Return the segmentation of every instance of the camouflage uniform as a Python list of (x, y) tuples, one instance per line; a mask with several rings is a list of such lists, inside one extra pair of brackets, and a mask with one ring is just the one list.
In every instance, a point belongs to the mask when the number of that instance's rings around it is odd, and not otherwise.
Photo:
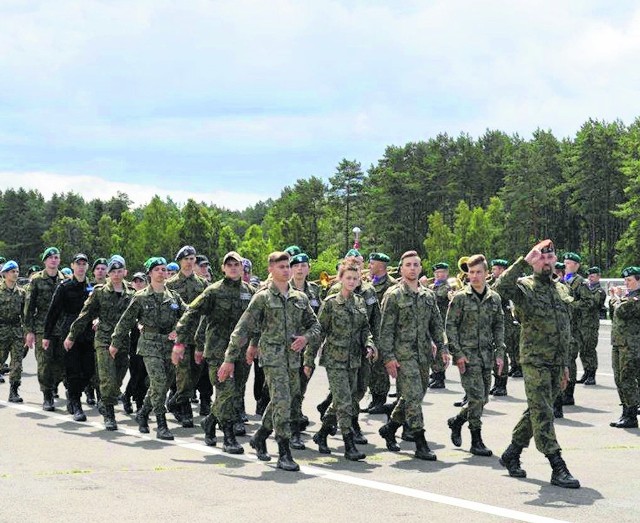
[[(384, 402), (390, 390), (390, 379), (383, 362), (381, 358), (376, 361), (371, 363), (370, 390), (372, 397), (378, 397), (382, 398), (382, 402)], [(373, 281), (372, 283), (375, 290), (378, 303), (381, 304), (384, 295), (387, 290), (397, 284), (397, 280), (386, 273), (382, 278)], [(378, 337), (378, 333), (376, 333), (376, 338)]]
[(15, 284), (13, 289), (8, 288), (4, 280), (0, 279), (0, 364), (7, 360), (8, 355), (11, 355), (10, 369), (9, 376), (10, 383), (16, 383), (19, 385), (21, 381), (24, 339), (23, 325), (24, 323), (24, 307), (26, 299), (26, 291)]
[(521, 257), (502, 274), (496, 285), (495, 289), (503, 298), (512, 300), (517, 308), (522, 327), (520, 342), (520, 362), (522, 366), (528, 406), (513, 431), (512, 442), (520, 447), (527, 447), (532, 436), (538, 450), (546, 455), (554, 454), (560, 450), (555, 434), (553, 408), (554, 400), (560, 391), (560, 386), (564, 370), (569, 364), (571, 343), (570, 314), (569, 310), (572, 299), (566, 286), (552, 280), (550, 276), (538, 274), (522, 278), (518, 278), (529, 265)]
[[(519, 355), (520, 323), (516, 316), (515, 307), (511, 301), (501, 297), (502, 308), (504, 315), (504, 338), (506, 350), (505, 354), (504, 365), (502, 376), (505, 378), (509, 369), (514, 371), (520, 368)], [(497, 279), (491, 276), (487, 283), (494, 291)], [(497, 376), (497, 368), (494, 368), (494, 376)]]
[(421, 402), (427, 391), (430, 367), (433, 362), (432, 342), (436, 344), (436, 350), (446, 352), (443, 323), (436, 302), (435, 293), (421, 285), (416, 293), (405, 283), (401, 282), (386, 293), (382, 306), (382, 316), (378, 346), (385, 364), (393, 360), (400, 364), (396, 381), (400, 398), (391, 415), (391, 420), (401, 426), (406, 421), (410, 435), (424, 430), (424, 425)]
[(320, 326), (305, 294), (294, 289), (290, 284), (286, 296), (282, 294), (273, 282), (269, 282), (265, 287), (256, 293), (235, 327), (225, 354), (225, 363), (234, 363), (241, 358), (248, 340), (256, 332), (260, 332), (260, 339), (258, 343), (260, 366), (264, 369), (266, 381), (271, 395), (271, 399), (265, 411), (262, 422), (262, 428), (270, 433), (275, 428), (276, 437), (289, 441), (291, 435), (291, 419), (299, 410), (299, 405), (295, 405), (296, 398), (300, 398), (299, 366), (301, 362), (300, 354), (290, 349), (293, 335), (304, 335), (308, 342), (319, 336)]
[(584, 318), (583, 343), (579, 355), (584, 371), (591, 373), (595, 376), (598, 365), (597, 350), (598, 336), (600, 324), (600, 312), (604, 305), (606, 298), (606, 293), (598, 281), (592, 286), (588, 283), (588, 287), (592, 295), (593, 300), (591, 306), (584, 313)]
[(122, 292), (116, 292), (112, 284), (109, 280), (106, 284), (95, 286), (78, 317), (71, 326), (68, 338), (73, 341), (92, 324), (95, 319), (99, 319), (94, 341), (99, 379), (99, 388), (104, 406), (117, 406), (121, 386), (129, 365), (129, 346), (117, 353), (115, 359), (111, 357), (108, 349), (110, 345), (113, 331), (118, 321), (128, 306), (135, 292), (124, 284)]
[(572, 388), (575, 384), (577, 377), (577, 371), (576, 360), (585, 343), (585, 333), (593, 328), (590, 324), (588, 312), (594, 307), (594, 303), (596, 299), (592, 294), (588, 287), (588, 281), (578, 274), (574, 274), (570, 280), (564, 282), (570, 290), (570, 294), (573, 298), (570, 308), (571, 312), (571, 335), (572, 339), (569, 366), (569, 373), (570, 373), (568, 390), (571, 392)]
[(621, 298), (617, 297), (612, 298), (610, 306), (613, 314), (611, 338), (612, 348), (612, 362), (614, 374), (614, 378), (620, 399), (624, 407), (636, 409), (640, 402), (639, 384), (640, 376), (640, 290), (635, 290)]
[(187, 308), (177, 292), (166, 289), (162, 292), (155, 292), (150, 284), (144, 289), (135, 293), (129, 305), (115, 327), (112, 337), (112, 345), (120, 351), (128, 352), (130, 332), (140, 324), (142, 328), (137, 348), (137, 354), (142, 356), (150, 379), (150, 386), (144, 401), (144, 405), (147, 409), (152, 405), (154, 413), (162, 415), (166, 413), (165, 403), (167, 392), (174, 377), (174, 367), (171, 361), (171, 356), (173, 343), (167, 336), (173, 331), (177, 322)]
[(43, 350), (41, 343), (46, 315), (56, 287), (66, 278), (59, 270), (55, 277), (50, 277), (44, 270), (32, 276), (27, 294), (25, 306), (25, 332), (32, 332), (36, 335), (35, 352), (40, 390), (44, 393), (53, 393), (59, 384), (64, 378), (64, 350), (60, 343), (52, 343), (47, 351)]
[[(450, 301), (450, 294), (453, 289), (449, 284), (447, 280), (439, 282), (435, 282), (427, 287), (434, 292), (436, 299), (437, 306), (441, 316), (443, 325), (446, 317)], [(435, 356), (431, 366), (431, 371), (435, 375), (431, 377), (436, 380), (438, 373), (443, 383), (444, 381), (444, 375), (446, 368), (442, 358), (442, 353), (439, 351)]]
[[(357, 382), (357, 372), (362, 363), (362, 355), (367, 353), (366, 347), (373, 347), (373, 339), (369, 327), (366, 306), (363, 298), (353, 294), (346, 300), (341, 294), (335, 294), (326, 298), (320, 311), (318, 319), (322, 328), (322, 335), (325, 339), (319, 364), (326, 368), (330, 388), (333, 398), (333, 402), (323, 421), (328, 425), (333, 425), (336, 419), (343, 434), (351, 431), (352, 418), (358, 414), (359, 410), (356, 394)], [(307, 344), (304, 356), (304, 366), (315, 368), (314, 362), (318, 349), (318, 343)]]

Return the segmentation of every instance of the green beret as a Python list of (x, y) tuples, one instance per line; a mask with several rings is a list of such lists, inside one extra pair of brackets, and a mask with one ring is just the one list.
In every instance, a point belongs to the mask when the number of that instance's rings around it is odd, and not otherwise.
[(5, 257), (1, 256), (0, 257), (0, 264), (2, 264), (6, 262), (7, 261)]
[(493, 259), (495, 260), (491, 260), (490, 264), (491, 266), (508, 267), (509, 265), (508, 261), (504, 259)]
[(27, 275), (30, 275), (36, 272), (38, 272), (42, 270), (38, 265), (31, 265), (27, 270)]
[(103, 258), (97, 258), (93, 263), (91, 268), (92, 272), (98, 265), (103, 265), (108, 266), (109, 263), (107, 259)]
[(640, 266), (630, 266), (625, 268), (622, 272), (622, 277), (625, 278), (631, 276), (640, 276)]
[(167, 265), (167, 260), (163, 257), (150, 257), (144, 264), (145, 267), (147, 272), (150, 272), (154, 267), (162, 265)]
[(587, 274), (601, 274), (602, 271), (601, 271), (600, 267), (596, 266), (592, 266), (594, 267), (590, 267), (587, 271)]
[(308, 255), (304, 253), (301, 253), (294, 256), (290, 259), (290, 266), (293, 266), (297, 264), (304, 263), (309, 263), (309, 259)]
[(41, 259), (43, 261), (44, 261), (49, 257), (53, 255), (59, 255), (60, 253), (59, 249), (55, 247), (48, 247), (43, 253)]
[(386, 263), (390, 263), (390, 257), (385, 254), (381, 252), (372, 252), (374, 253), (370, 253), (369, 258), (370, 261), (378, 261)]
[(576, 253), (572, 252), (568, 252), (564, 254), (563, 259), (564, 260), (569, 260), (573, 261), (577, 263), (581, 263), (581, 257)]
[(361, 257), (361, 255), (359, 251), (357, 249), (353, 248), (348, 251), (344, 257), (346, 258), (349, 257)]
[(559, 262), (559, 261), (555, 263), (554, 268), (558, 270), (565, 270), (565, 266), (563, 262)]
[(302, 249), (298, 246), (296, 245), (292, 245), (283, 250), (291, 257), (293, 257), (297, 255), (302, 253)]
[(449, 270), (449, 265), (445, 262), (440, 262), (433, 265), (432, 268), (433, 271), (438, 270)]

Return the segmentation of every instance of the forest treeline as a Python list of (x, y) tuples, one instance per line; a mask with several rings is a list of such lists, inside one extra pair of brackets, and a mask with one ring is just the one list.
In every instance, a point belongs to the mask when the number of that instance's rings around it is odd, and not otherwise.
[(580, 252), (586, 265), (600, 265), (606, 275), (616, 275), (621, 267), (640, 263), (640, 117), (632, 123), (587, 120), (572, 138), (559, 139), (550, 131), (537, 129), (529, 139), (490, 129), (476, 139), (464, 133), (454, 138), (444, 133), (428, 140), (387, 147), (379, 161), (365, 170), (357, 160), (342, 159), (326, 182), (319, 176), (303, 178), (284, 188), (278, 198), (260, 202), (242, 211), (229, 211), (220, 204), (189, 201), (181, 206), (169, 198), (155, 197), (145, 206), (133, 207), (128, 195), (121, 193), (107, 201), (85, 199), (73, 192), (57, 194), (47, 201), (37, 190), (10, 189), (0, 194), (0, 255), (18, 260), (23, 267), (37, 263), (45, 245), (60, 247), (64, 264), (78, 250), (93, 258), (122, 253), (131, 269), (139, 269), (147, 257), (160, 254), (171, 259), (181, 245), (191, 244), (208, 257), (216, 269), (224, 252), (235, 250), (253, 261), (255, 274), (265, 277), (267, 253), (296, 243), (312, 257), (312, 275), (324, 269), (333, 274), (337, 260), (353, 243), (352, 227), (360, 227), (362, 252), (383, 251), (396, 261), (405, 250), (418, 249), (428, 266), (444, 259), (454, 266), (460, 256), (479, 253), (511, 260), (527, 251), (536, 240), (550, 236), (559, 250)]

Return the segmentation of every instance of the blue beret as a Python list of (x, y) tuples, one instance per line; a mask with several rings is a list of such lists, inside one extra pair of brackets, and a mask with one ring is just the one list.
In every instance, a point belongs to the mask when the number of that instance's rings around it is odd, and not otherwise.
[(573, 261), (577, 263), (581, 263), (581, 257), (576, 253), (572, 252), (568, 252), (564, 254), (563, 259), (564, 260), (569, 260)]
[(175, 261), (179, 261), (183, 258), (190, 256), (195, 256), (196, 255), (196, 251), (194, 247), (193, 246), (185, 245), (178, 251), (175, 257)]
[(49, 257), (53, 255), (59, 255), (60, 253), (59, 249), (55, 247), (48, 247), (43, 253), (41, 259), (43, 261), (44, 261)]
[(370, 253), (369, 258), (370, 261), (378, 261), (386, 263), (390, 263), (390, 257), (385, 254), (381, 252), (372, 252), (374, 253)]
[(72, 275), (73, 273), (72, 269), (68, 267), (65, 267), (61, 269), (61, 272), (66, 276)]
[(6, 272), (14, 269), (18, 269), (18, 267), (19, 267), (17, 262), (13, 260), (9, 260), (4, 263), (0, 272)]
[(304, 253), (301, 253), (294, 256), (290, 259), (290, 266), (291, 266), (302, 263), (309, 263), (309, 259), (308, 255)]
[(149, 272), (154, 268), (157, 266), (163, 265), (167, 265), (167, 260), (163, 257), (151, 257), (144, 263), (145, 269), (146, 267), (147, 272)]
[(180, 269), (179, 265), (175, 262), (171, 262), (167, 264), (167, 270), (170, 271), (179, 271)]

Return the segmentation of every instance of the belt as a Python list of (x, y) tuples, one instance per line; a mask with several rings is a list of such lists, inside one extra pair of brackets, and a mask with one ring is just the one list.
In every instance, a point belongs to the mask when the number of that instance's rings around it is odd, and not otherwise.
[(142, 331), (143, 333), (156, 334), (166, 335), (171, 334), (169, 333), (173, 331), (163, 331), (157, 328), (144, 326)]

